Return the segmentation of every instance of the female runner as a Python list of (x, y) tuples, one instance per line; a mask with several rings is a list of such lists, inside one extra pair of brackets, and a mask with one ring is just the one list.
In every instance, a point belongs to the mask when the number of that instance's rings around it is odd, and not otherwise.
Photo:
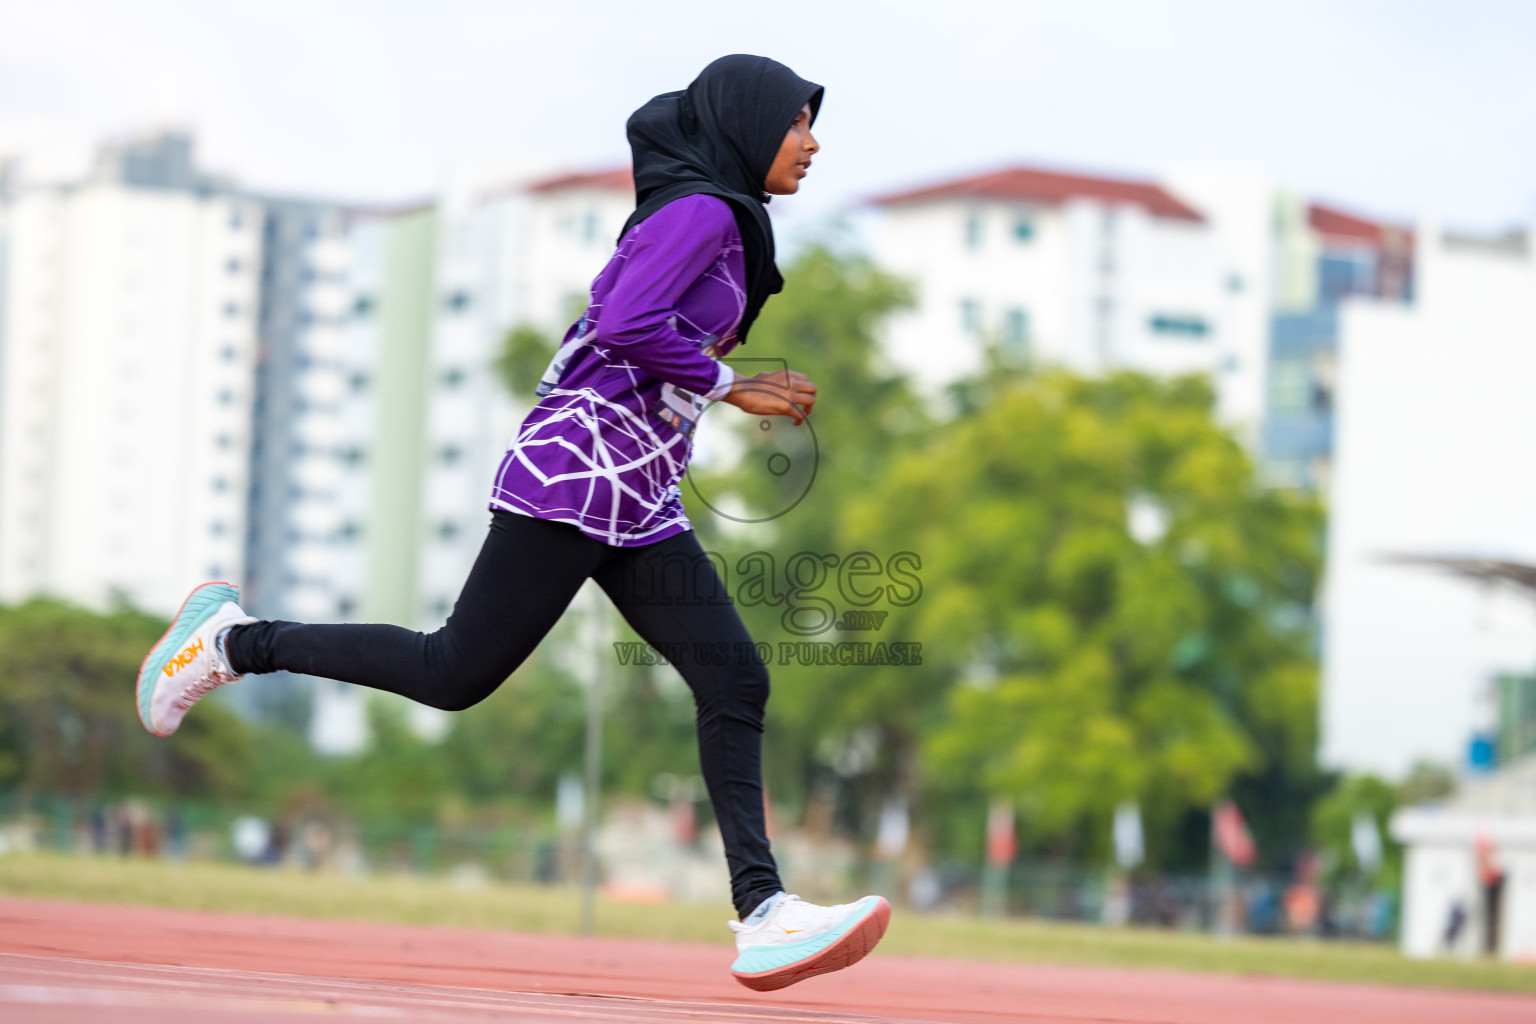
[[(501, 464), (491, 493), (491, 529), (449, 619), (430, 635), (380, 623), (320, 625), (256, 620), (239, 608), (237, 587), (213, 581), (195, 589), (141, 667), (137, 690), (140, 717), (152, 734), (169, 736), (200, 697), (243, 676), (285, 670), (371, 686), (441, 709), (464, 710), (492, 693), (547, 635), (586, 578), (594, 578), (641, 637), (670, 655), (695, 696), (701, 767), (723, 840), (737, 914), (734, 977), (755, 990), (777, 989), (861, 960), (884, 933), (891, 909), (879, 895), (825, 908), (784, 893), (766, 835), (760, 754), (769, 673), (753, 658), (734, 655), (756, 649), (686, 518), (678, 485), (687, 467), (694, 423), (709, 401), (725, 401), (754, 416), (785, 416), (798, 425), (815, 405), (816, 385), (790, 369), (742, 378), (719, 359), (743, 341), (767, 297), (782, 288), (766, 204), (770, 195), (794, 194), (819, 148), (811, 132), (824, 90), (768, 58), (734, 54), (711, 63), (685, 91), (657, 95), (627, 122), (638, 202), (608, 263), (592, 284), (590, 307), (570, 330), (538, 389), (540, 400), (523, 422)], [(734, 653), (726, 665), (691, 656), (696, 645)]]

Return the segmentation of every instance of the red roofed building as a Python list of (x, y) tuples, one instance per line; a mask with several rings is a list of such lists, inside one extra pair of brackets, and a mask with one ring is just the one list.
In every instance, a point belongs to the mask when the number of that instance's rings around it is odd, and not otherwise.
[(1136, 206), (1156, 217), (1202, 222), (1201, 214), (1156, 184), (1144, 182), (1054, 172), (1019, 167), (878, 197), (874, 201), (875, 205), (890, 206), (953, 199), (1031, 203), (1058, 205), (1074, 199), (1091, 199), (1106, 203)]
[(634, 208), (633, 178), (627, 165), (524, 177), (482, 192), (463, 212), (464, 225), (456, 235), (479, 240), (466, 241), (466, 255), (495, 264), (489, 279), (467, 290), (488, 295), (493, 332), (503, 332), (515, 325), (529, 325), (558, 338), (577, 317), (592, 283), (613, 251), (623, 224)]
[(1412, 238), (1412, 233), (1410, 229), (1365, 219), (1329, 206), (1313, 203), (1307, 207), (1307, 224), (1321, 238), (1337, 244), (1361, 243), (1378, 248), (1384, 248), (1395, 243), (1398, 238)]
[(1234, 339), (1243, 338), (1242, 359), (1251, 366), (1262, 362), (1262, 352), (1248, 352), (1262, 336), (1262, 315), (1244, 310), (1252, 330), (1235, 331), (1228, 286), (1236, 276), (1205, 213), (1189, 200), (1154, 182), (1024, 167), (1011, 167), (878, 196), (869, 204), (879, 211), (875, 248), (878, 262), (915, 283), (919, 307), (890, 326), (887, 351), (937, 393), (949, 382), (979, 370), (989, 344), (1017, 358), (1065, 365), (1087, 373), (1127, 367), (1159, 374), (1209, 373), (1221, 389), (1224, 367), (1236, 362)]
[(538, 180), (523, 187), (524, 191), (534, 194), (550, 194), (568, 191), (583, 190), (625, 193), (633, 197), (634, 185), (631, 170), (626, 167), (567, 173)]

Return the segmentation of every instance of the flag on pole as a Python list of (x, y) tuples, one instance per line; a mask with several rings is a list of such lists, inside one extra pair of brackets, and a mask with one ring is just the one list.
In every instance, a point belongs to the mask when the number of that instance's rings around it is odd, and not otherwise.
[(1252, 865), (1256, 857), (1256, 848), (1250, 831), (1238, 807), (1230, 800), (1224, 800), (1214, 808), (1212, 819), (1213, 840), (1218, 849), (1236, 866), (1245, 868)]
[(1114, 813), (1112, 833), (1117, 863), (1123, 870), (1130, 870), (1139, 865), (1144, 858), (1144, 838), (1141, 818), (1138, 804), (1134, 801), (1126, 801), (1118, 805)]
[(1380, 865), (1383, 857), (1382, 841), (1375, 817), (1369, 811), (1362, 809), (1357, 812), (1353, 819), (1351, 829), (1351, 842), (1358, 865), (1365, 874), (1373, 874)]
[(908, 842), (910, 827), (910, 817), (907, 803), (904, 797), (897, 795), (890, 795), (884, 802), (880, 815), (876, 841), (876, 852), (879, 859), (885, 861), (897, 860), (905, 850)]
[(995, 798), (992, 802), (987, 821), (987, 863), (996, 867), (1005, 867), (1013, 861), (1017, 852), (1014, 809), (1011, 801), (1005, 798)]

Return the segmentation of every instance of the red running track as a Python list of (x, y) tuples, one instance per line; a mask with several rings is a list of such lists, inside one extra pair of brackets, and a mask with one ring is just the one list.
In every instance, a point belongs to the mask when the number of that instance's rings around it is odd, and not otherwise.
[(1156, 971), (1047, 966), (873, 955), (852, 969), (772, 993), (752, 993), (727, 974), (732, 950), (723, 937), (719, 946), (524, 934), (55, 902), (0, 900), (0, 1020), (8, 1024), (270, 1023), (321, 1014), (452, 1024), (493, 1018), (527, 1024), (693, 1021), (703, 1024), (879, 1022), (947, 1022), (953, 1024), (1123, 1022), (1130, 1024), (1414, 1024), (1433, 1021), (1536, 1022), (1536, 997)]

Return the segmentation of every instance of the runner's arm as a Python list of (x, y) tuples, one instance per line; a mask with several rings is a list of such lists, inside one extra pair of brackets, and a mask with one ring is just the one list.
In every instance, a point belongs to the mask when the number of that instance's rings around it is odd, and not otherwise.
[(670, 324), (682, 295), (715, 263), (723, 245), (735, 230), (734, 217), (725, 201), (711, 196), (690, 196), (668, 204), (645, 221), (613, 288), (607, 295), (599, 315), (595, 334), (597, 342), (650, 376), (709, 398), (719, 398), (729, 391), (736, 376), (730, 368), (703, 354), (698, 344), (685, 338)]

